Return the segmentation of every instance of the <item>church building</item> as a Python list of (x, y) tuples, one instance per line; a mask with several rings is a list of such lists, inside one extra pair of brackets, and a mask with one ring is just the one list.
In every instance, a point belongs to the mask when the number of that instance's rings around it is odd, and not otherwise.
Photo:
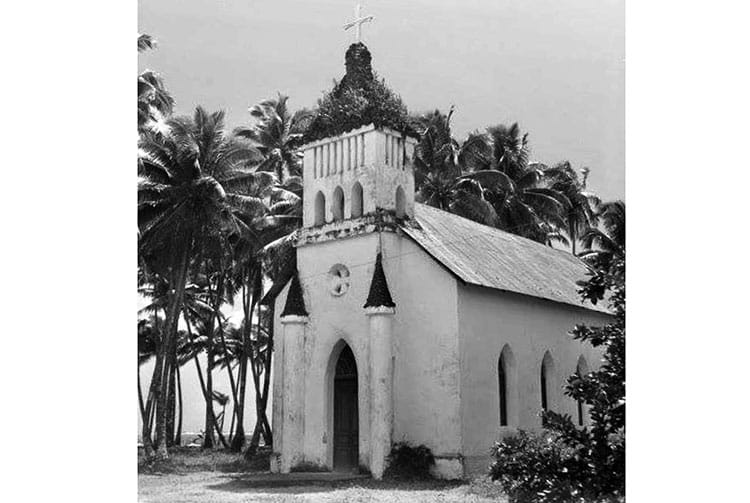
[[(360, 470), (382, 478), (392, 444), (399, 442), (428, 446), (436, 457), (435, 475), (455, 479), (488, 469), (493, 442), (520, 429), (541, 429), (540, 411), (547, 409), (570, 414), (577, 424), (587, 424), (587, 410), (562, 392), (568, 375), (586, 372), (598, 366), (600, 353), (567, 335), (577, 323), (603, 324), (609, 319), (605, 309), (582, 302), (575, 282), (586, 278), (587, 266), (569, 253), (416, 202), (413, 162), (417, 137), (398, 126), (371, 123), (309, 142), (303, 146), (303, 226), (294, 237), (297, 269), (274, 292), (273, 432), (274, 444), (271, 470), (284, 473), (297, 470)], [(369, 50), (359, 42), (347, 50), (347, 80), (372, 78)]]

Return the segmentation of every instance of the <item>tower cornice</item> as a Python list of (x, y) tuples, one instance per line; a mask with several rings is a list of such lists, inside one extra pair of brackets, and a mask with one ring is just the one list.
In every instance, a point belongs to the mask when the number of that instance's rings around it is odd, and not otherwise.
[(377, 232), (385, 232), (400, 233), (400, 226), (404, 224), (408, 217), (397, 218), (394, 211), (379, 209), (372, 213), (357, 218), (331, 222), (320, 226), (312, 227), (306, 227), (298, 229), (293, 239), (295, 247), (298, 247), (330, 241), (356, 237)]

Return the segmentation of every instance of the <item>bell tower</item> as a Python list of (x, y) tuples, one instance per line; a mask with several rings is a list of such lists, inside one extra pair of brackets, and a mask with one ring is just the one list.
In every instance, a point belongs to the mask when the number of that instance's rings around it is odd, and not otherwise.
[[(319, 227), (335, 222), (365, 218), (384, 210), (397, 218), (413, 218), (414, 186), (413, 157), (417, 139), (405, 122), (405, 107), (398, 109), (400, 99), (375, 78), (371, 66), (371, 56), (365, 44), (355, 42), (346, 52), (346, 74), (327, 98), (332, 113), (321, 113), (312, 124), (313, 136), (300, 149), (303, 156), (303, 188), (304, 192), (303, 227)], [(352, 105), (359, 109), (351, 112)]]

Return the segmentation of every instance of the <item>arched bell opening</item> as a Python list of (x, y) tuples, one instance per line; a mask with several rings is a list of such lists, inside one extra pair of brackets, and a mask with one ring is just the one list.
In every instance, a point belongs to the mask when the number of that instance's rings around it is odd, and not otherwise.
[(321, 190), (315, 195), (314, 210), (314, 225), (317, 226), (325, 224), (325, 207), (326, 205), (325, 196)]
[(363, 212), (363, 188), (359, 182), (355, 182), (352, 188), (351, 195), (351, 218), (357, 218), (362, 216)]
[(344, 205), (345, 205), (343, 189), (339, 185), (334, 191), (332, 197), (332, 213), (334, 221), (340, 221), (344, 219)]
[(406, 195), (402, 186), (398, 186), (395, 197), (396, 209), (396, 216), (400, 218), (404, 218), (406, 211)]

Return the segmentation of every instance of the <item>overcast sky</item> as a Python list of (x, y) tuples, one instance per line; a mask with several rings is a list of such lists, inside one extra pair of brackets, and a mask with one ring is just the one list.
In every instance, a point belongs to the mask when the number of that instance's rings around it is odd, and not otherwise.
[[(518, 122), (531, 139), (532, 159), (550, 164), (567, 158), (576, 167), (591, 167), (590, 187), (606, 199), (624, 198), (624, 69), (624, 0), (364, 0), (362, 13), (375, 15), (375, 21), (363, 26), (363, 39), (373, 54), (373, 67), (404, 100), (413, 113), (455, 104), (454, 132), (459, 137), (492, 124)], [(177, 113), (190, 113), (198, 103), (210, 110), (225, 109), (229, 128), (248, 122), (248, 106), (281, 92), (289, 95), (292, 108), (309, 107), (344, 73), (344, 52), (353, 39), (353, 31), (343, 32), (342, 24), (352, 19), (357, 0), (139, 0), (139, 32), (153, 35), (159, 42), (158, 49), (141, 54), (139, 66), (160, 72), (177, 101)]]

